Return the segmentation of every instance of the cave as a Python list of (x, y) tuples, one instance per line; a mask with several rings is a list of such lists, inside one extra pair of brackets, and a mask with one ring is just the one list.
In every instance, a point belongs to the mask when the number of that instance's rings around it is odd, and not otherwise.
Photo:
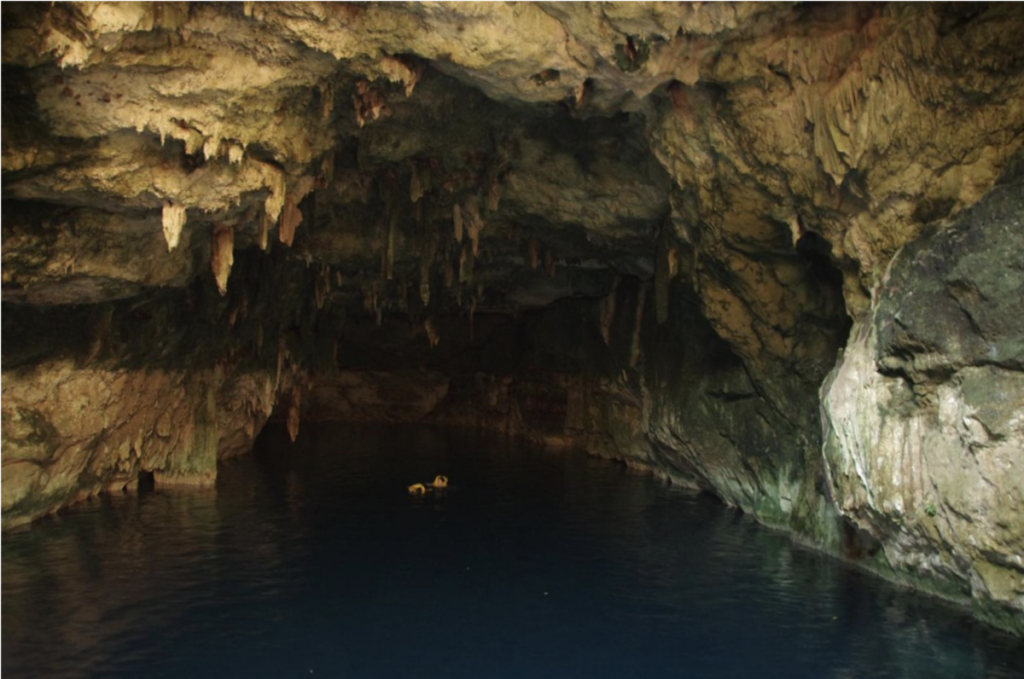
[[(328, 495), (333, 471), (292, 467), (332, 436), (361, 449), (356, 439), (434, 450), (444, 441), (554, 459), (603, 461), (594, 484), (612, 469), (656, 495), (671, 487), (712, 525), (737, 517), (864, 577), (932, 595), (1005, 640), (1011, 659), (1024, 633), (1024, 65), (1024, 8), (1016, 4), (846, 3), (25, 3), (2, 7), (2, 512), (5, 570), (27, 577), (6, 544), (63, 539), (59, 521), (110, 506), (182, 498), (197, 523), (206, 514), (190, 498), (238, 498), (265, 486), (295, 498), (297, 477)], [(452, 489), (432, 488), (422, 507), (471, 494), (452, 474)], [(4, 605), (4, 647), (8, 632), (28, 612)], [(408, 485), (434, 478), (424, 467), (422, 478), (394, 479), (401, 504)]]

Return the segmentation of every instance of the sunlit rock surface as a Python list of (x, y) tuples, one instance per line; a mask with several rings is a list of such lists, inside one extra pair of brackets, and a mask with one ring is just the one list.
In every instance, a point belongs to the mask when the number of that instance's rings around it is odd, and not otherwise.
[(1018, 5), (699, 3), (107, 3), (3, 4), (3, 525), (21, 523), (104, 489), (117, 489), (152, 471), (157, 482), (213, 479), (218, 458), (246, 451), (268, 417), (280, 417), (297, 437), (304, 419), (411, 420), (496, 429), (558, 445), (576, 445), (713, 493), (764, 521), (896, 578), (967, 601), (989, 620), (1019, 630), (1024, 611), (1021, 440), (1023, 327), (1019, 170), (1024, 129), (1024, 13)]

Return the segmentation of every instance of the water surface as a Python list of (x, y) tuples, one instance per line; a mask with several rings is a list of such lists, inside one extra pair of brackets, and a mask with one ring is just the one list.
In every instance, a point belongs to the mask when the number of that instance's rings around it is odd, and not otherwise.
[[(160, 491), (97, 501), (2, 538), (2, 669), (5, 677), (405, 677), (423, 673), (450, 677), (1024, 677), (1024, 643), (973, 621), (964, 612), (889, 585), (808, 550), (705, 497), (688, 494), (609, 462), (570, 453), (551, 453), (483, 434), (419, 427), (304, 424), (298, 443), (291, 446), (283, 429), (271, 427), (260, 438), (254, 455), (222, 466), (216, 491)], [(411, 499), (405, 487), (447, 473), (453, 486), (445, 495)]]

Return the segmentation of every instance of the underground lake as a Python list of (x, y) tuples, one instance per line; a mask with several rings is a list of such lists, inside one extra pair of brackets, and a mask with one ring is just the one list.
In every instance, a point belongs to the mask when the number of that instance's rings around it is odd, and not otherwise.
[[(215, 490), (152, 490), (100, 498), (3, 536), (3, 671), (8, 677), (402, 677), (422, 673), (452, 677), (1017, 677), (1024, 673), (1024, 643), (971, 619), (967, 612), (885, 583), (837, 560), (806, 549), (708, 496), (685, 491), (615, 463), (574, 452), (552, 451), (495, 435), (434, 427), (314, 424), (292, 445), (283, 427), (269, 426), (257, 441), (254, 455), (224, 464)], [(405, 487), (442, 472), (450, 478), (449, 490), (413, 498)]]
[[(2, 130), (0, 186), (0, 537), (2, 541), (2, 668), (9, 677), (407, 677), (1024, 677), (1024, 14), (1024, 3), (856, 2), (67, 2), (2, 2)], [(443, 475), (449, 486), (409, 493)]]

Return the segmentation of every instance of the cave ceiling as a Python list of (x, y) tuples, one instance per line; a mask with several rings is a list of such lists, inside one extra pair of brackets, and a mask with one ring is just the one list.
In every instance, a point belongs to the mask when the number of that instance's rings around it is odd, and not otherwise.
[(1016, 45), (1022, 23), (1019, 6), (745, 3), (3, 3), (3, 300), (42, 305), (107, 302), (202, 280), (227, 293), (236, 252), (249, 249), (279, 250), (321, 273), (317, 294), (377, 313), (415, 303), (431, 313), (454, 313), (465, 308), (515, 313), (572, 297), (601, 298), (625, 275), (665, 288), (670, 280), (684, 281), (706, 316), (742, 358), (832, 359), (839, 319), (864, 313), (892, 255), (926, 227), (978, 201), (1017, 154), (1024, 128), (1024, 59)]

